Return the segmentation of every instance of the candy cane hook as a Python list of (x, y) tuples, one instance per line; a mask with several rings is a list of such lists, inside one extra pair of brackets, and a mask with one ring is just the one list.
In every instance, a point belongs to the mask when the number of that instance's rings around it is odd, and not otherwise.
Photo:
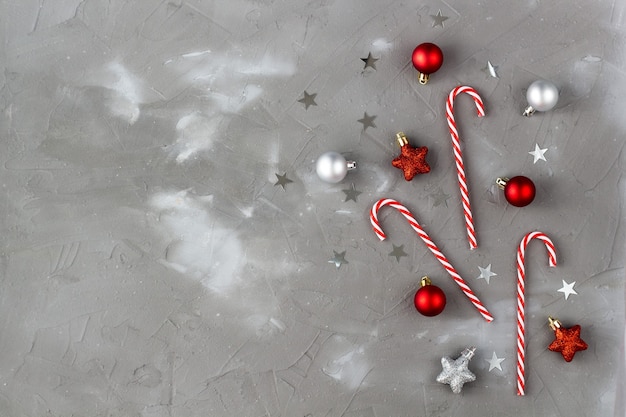
[(378, 220), (378, 212), (383, 206), (388, 205), (396, 209), (406, 218), (413, 229), (426, 244), (430, 250), (469, 299), (482, 316), (489, 322), (493, 321), (493, 317), (488, 311), (447, 259), (417, 222), (408, 209), (393, 199), (382, 199), (374, 204), (370, 212), (370, 220), (374, 231), (380, 240), (384, 240), (386, 236), (383, 231)]
[(555, 246), (549, 237), (542, 232), (534, 231), (526, 235), (520, 243), (517, 253), (517, 354), (517, 395), (522, 396), (525, 394), (525, 371), (524, 367), (525, 355), (525, 315), (524, 311), (525, 303), (524, 295), (525, 283), (525, 268), (524, 264), (525, 258), (525, 251), (528, 244), (532, 239), (537, 239), (543, 241), (548, 253), (549, 263), (549, 267), (556, 267), (556, 259)]
[(472, 97), (476, 106), (478, 117), (482, 117), (485, 115), (484, 104), (481, 98), (473, 88), (468, 86), (458, 86), (451, 91), (446, 102), (446, 115), (451, 137), (457, 170), (457, 174), (465, 219), (466, 226), (469, 244), (472, 250), (477, 247), (477, 242), (469, 197), (469, 193), (464, 168), (458, 133), (454, 117), (453, 108), (454, 99), (461, 93), (466, 93)]

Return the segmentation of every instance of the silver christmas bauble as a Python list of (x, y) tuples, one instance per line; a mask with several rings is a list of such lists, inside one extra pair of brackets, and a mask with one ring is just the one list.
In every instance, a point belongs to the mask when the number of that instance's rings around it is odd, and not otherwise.
[(557, 103), (559, 96), (558, 88), (551, 82), (544, 80), (538, 80), (529, 85), (526, 96), (528, 103), (534, 110), (543, 112), (552, 109)]
[(317, 159), (316, 168), (317, 174), (323, 181), (331, 183), (337, 183), (344, 179), (348, 171), (348, 170), (356, 168), (356, 163), (353, 161), (347, 161), (341, 154), (331, 151), (323, 154)]

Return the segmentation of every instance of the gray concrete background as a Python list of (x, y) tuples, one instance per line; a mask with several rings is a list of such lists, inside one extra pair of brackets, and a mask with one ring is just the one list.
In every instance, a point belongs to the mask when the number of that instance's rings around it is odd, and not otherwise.
[[(626, 71), (626, 1), (535, 1), (307, 1), (241, 0), (219, 1), (25, 0), (0, 2), (4, 38), (0, 58), (2, 226), (0, 322), (0, 415), (9, 416), (607, 416), (624, 415), (624, 153)], [(559, 267), (548, 268), (545, 250), (537, 241), (529, 248), (527, 264), (527, 396), (515, 396), (515, 250), (525, 232), (543, 230), (557, 245)], [(444, 106), (446, 94), (459, 83), (474, 86), (485, 100), (487, 116), (478, 120), (469, 97), (458, 98), (456, 107), (479, 242), (478, 250), (468, 251)], [(396, 198), (408, 207), (495, 316), (494, 323), (486, 324), (399, 214), (388, 208), (380, 215), (389, 240), (380, 243), (369, 226), (368, 209), (380, 197)], [(428, 146), (431, 172), (407, 183), (389, 161), (399, 153), (393, 135), (403, 129), (414, 146)], [(442, 355), (455, 356), (472, 344), (478, 351), (469, 368), (478, 376), (458, 396), (436, 381)], [(589, 348), (567, 363), (546, 348), (554, 336), (546, 323), (549, 314), (569, 325), (580, 324)], [(537, 201), (522, 210), (508, 205), (492, 183), (497, 176), (529, 175), (538, 187)], [(562, 96), (555, 110), (524, 119), (525, 87), (540, 77), (557, 83)], [(357, 161), (360, 167), (338, 185), (323, 184), (314, 173), (315, 158), (332, 149)], [(420, 316), (411, 304), (421, 276), (428, 275), (448, 294), (447, 310), (433, 319)], [(444, 51), (445, 63), (426, 86), (419, 85), (409, 59), (416, 44), (435, 41)], [(546, 161), (532, 162), (535, 143), (546, 150)], [(575, 283), (576, 294), (564, 299), (562, 280)], [(490, 263), (496, 275), (487, 283), (478, 272)], [(493, 351), (503, 360), (501, 370), (488, 368)], [(300, 101), (306, 91), (317, 96), (308, 108)], [(346, 255), (339, 269), (331, 261), (335, 251)], [(391, 257), (392, 245), (401, 246), (408, 256)], [(373, 127), (358, 122), (365, 113), (375, 117)], [(362, 194), (344, 202), (351, 184)], [(432, 17), (440, 10), (448, 19), (439, 26)], [(286, 174), (291, 183), (276, 186), (277, 174)], [(497, 79), (486, 70), (488, 60), (496, 67)], [(368, 52), (378, 61), (364, 69)]]

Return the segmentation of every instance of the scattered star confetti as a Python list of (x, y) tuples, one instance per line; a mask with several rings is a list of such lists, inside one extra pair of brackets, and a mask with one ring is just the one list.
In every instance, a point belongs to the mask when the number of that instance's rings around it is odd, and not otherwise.
[(358, 120), (358, 122), (363, 124), (363, 131), (364, 131), (369, 127), (376, 128), (376, 126), (374, 122), (374, 119), (378, 116), (369, 116), (365, 111), (364, 114), (363, 118)]
[(494, 66), (490, 61), (487, 62), (487, 66), (485, 69), (489, 74), (491, 77), (495, 78), (499, 78), (499, 77), (497, 73), (498, 66)]
[(389, 253), (389, 256), (392, 256), (396, 258), (397, 262), (399, 262), (401, 257), (406, 256), (408, 256), (408, 254), (404, 252), (403, 247), (404, 249), (404, 245), (400, 245), (398, 246), (392, 244), (393, 248), (392, 252)]
[(446, 356), (441, 358), (441, 363), (444, 370), (437, 376), (436, 381), (440, 383), (449, 384), (453, 392), (457, 394), (461, 392), (462, 388), (465, 383), (474, 381), (476, 377), (468, 368), (469, 361), (474, 355), (476, 348), (472, 347), (464, 350), (459, 358), (453, 360), (449, 357)]
[(483, 268), (479, 266), (478, 268), (480, 271), (480, 275), (476, 278), (479, 279), (485, 279), (485, 280), (489, 285), (490, 281), (490, 277), (495, 276), (497, 276), (497, 274), (492, 272), (491, 269), (492, 265), (490, 264), (485, 268)]
[(317, 106), (317, 104), (315, 101), (317, 94), (318, 93), (310, 94), (305, 90), (304, 93), (304, 97), (298, 100), (298, 102), (303, 103), (305, 106), (305, 111), (306, 109), (307, 111), (310, 106)]
[(433, 199), (433, 207), (437, 207), (443, 204), (448, 208), (447, 201), (451, 196), (443, 192), (443, 191), (440, 187), (437, 192), (438, 193), (435, 193), (430, 195)]
[(339, 269), (340, 268), (342, 264), (347, 264), (349, 263), (345, 258), (346, 251), (344, 251), (339, 253), (333, 250), (334, 256), (334, 257), (329, 260), (328, 263), (332, 263), (335, 264), (336, 268)]
[(370, 67), (375, 70), (376, 70), (375, 62), (379, 60), (379, 59), (373, 57), (370, 51), (367, 58), (361, 58), (361, 60), (365, 63), (364, 70)]
[(485, 359), (489, 364), (489, 370), (487, 371), (491, 372), (493, 369), (497, 369), (501, 371), (502, 371), (501, 364), (505, 359), (506, 358), (498, 358), (495, 351), (494, 351), (491, 359)]
[(275, 186), (280, 185), (283, 189), (284, 190), (286, 185), (289, 183), (292, 183), (293, 181), (287, 178), (287, 174), (280, 175), (277, 173), (275, 174), (278, 180), (274, 185)]
[(352, 183), (350, 189), (346, 189), (342, 190), (346, 195), (344, 202), (346, 202), (350, 200), (357, 202), (357, 198), (362, 192), (356, 190), (356, 189), (353, 183)]
[(560, 352), (565, 360), (566, 362), (571, 362), (576, 352), (579, 351), (586, 350), (588, 347), (587, 343), (580, 338), (581, 329), (580, 325), (576, 325), (570, 328), (563, 328), (558, 320), (553, 320), (550, 318), (551, 322), (551, 326), (554, 325), (555, 339), (548, 347), (549, 350), (556, 352)]
[(534, 159), (533, 163), (535, 164), (540, 160), (546, 161), (546, 159), (544, 155), (545, 153), (548, 149), (547, 148), (543, 149), (542, 150), (536, 142), (535, 148), (533, 151), (527, 152), (534, 157)]
[(564, 280), (562, 280), (563, 285), (564, 286), (560, 289), (556, 291), (564, 293), (565, 300), (567, 300), (569, 296), (570, 295), (575, 294), (573, 295), (578, 295), (578, 293), (573, 288), (576, 282), (575, 281), (570, 284), (568, 283)]
[(444, 21), (448, 19), (450, 17), (444, 16), (442, 14), (442, 10), (441, 12), (440, 8), (436, 15), (430, 15), (430, 16), (433, 20), (433, 21), (432, 27), (440, 26), (440, 27), (444, 28)]

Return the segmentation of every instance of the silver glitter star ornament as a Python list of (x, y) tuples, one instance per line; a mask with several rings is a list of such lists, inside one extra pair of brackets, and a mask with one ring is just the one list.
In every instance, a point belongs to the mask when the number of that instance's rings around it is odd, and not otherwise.
[(454, 360), (446, 356), (441, 358), (441, 363), (444, 370), (437, 376), (436, 381), (440, 383), (449, 384), (453, 392), (457, 394), (461, 393), (462, 388), (465, 383), (474, 381), (477, 377), (468, 368), (469, 362), (475, 354), (476, 348), (471, 346), (470, 348), (464, 349), (460, 357)]

